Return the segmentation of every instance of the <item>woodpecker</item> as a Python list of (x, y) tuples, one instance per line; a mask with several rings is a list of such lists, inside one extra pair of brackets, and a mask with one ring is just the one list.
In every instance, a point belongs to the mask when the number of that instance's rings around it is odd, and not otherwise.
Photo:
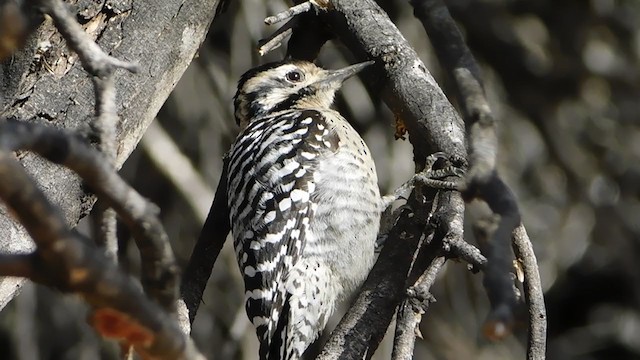
[(260, 344), (259, 355), (262, 360), (299, 359), (308, 347), (321, 333), (337, 304), (349, 297), (362, 284), (374, 264), (374, 249), (383, 205), (379, 191), (374, 163), (366, 144), (345, 118), (331, 108), (335, 93), (347, 79), (374, 62), (359, 63), (340, 70), (324, 70), (309, 62), (299, 61), (286, 61), (262, 65), (241, 76), (234, 99), (235, 117), (241, 130), (229, 153), (227, 188), (234, 245), (240, 270), (244, 278), (247, 315), (255, 326)]

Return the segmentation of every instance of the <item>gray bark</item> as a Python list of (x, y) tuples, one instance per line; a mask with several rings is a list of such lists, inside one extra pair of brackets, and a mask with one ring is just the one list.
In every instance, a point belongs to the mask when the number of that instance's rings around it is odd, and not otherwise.
[[(72, 1), (83, 26), (106, 52), (120, 59), (138, 63), (141, 69), (136, 75), (119, 70), (116, 75), (116, 86), (121, 120), (116, 133), (116, 166), (120, 167), (133, 150), (178, 80), (191, 61), (205, 37), (219, 1), (207, 0), (192, 2), (185, 6), (184, 1), (170, 0), (155, 2), (134, 0)], [(49, 123), (53, 126), (87, 133), (94, 110), (94, 92), (91, 79), (80, 65), (76, 55), (69, 51), (50, 21), (45, 20), (23, 49), (1, 65), (0, 73), (1, 89), (0, 104), (2, 117)], [(41, 159), (32, 154), (20, 154), (21, 162), (54, 204), (60, 207), (68, 224), (75, 225), (91, 208), (94, 199), (89, 196), (78, 178), (70, 171)], [(30, 252), (33, 248), (33, 244), (23, 229), (2, 209), (0, 213), (0, 252)], [(0, 309), (14, 297), (24, 280), (4, 278), (0, 280)]]

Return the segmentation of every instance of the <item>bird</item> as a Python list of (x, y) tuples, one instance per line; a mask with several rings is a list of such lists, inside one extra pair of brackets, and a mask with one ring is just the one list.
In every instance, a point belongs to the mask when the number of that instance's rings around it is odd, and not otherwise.
[(230, 221), (237, 261), (244, 280), (246, 313), (255, 327), (259, 342), (259, 359), (264, 360), (294, 360), (302, 358), (305, 351), (321, 334), (336, 306), (353, 295), (365, 280), (375, 261), (375, 246), (383, 208), (374, 161), (367, 146), (361, 137), (341, 114), (331, 108), (335, 95), (344, 81), (375, 62), (371, 61), (356, 64), (337, 70), (326, 70), (308, 61), (289, 60), (257, 66), (241, 76), (234, 99), (235, 119), (240, 131), (228, 154), (227, 195)]

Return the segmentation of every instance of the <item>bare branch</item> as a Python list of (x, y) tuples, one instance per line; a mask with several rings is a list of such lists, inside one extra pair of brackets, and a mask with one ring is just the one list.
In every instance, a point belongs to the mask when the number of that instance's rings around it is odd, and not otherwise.
[(436, 152), (443, 152), (450, 156), (462, 159), (466, 159), (464, 125), (461, 119), (418, 56), (383, 10), (372, 0), (360, 0), (356, 1), (332, 0), (333, 9), (325, 13), (320, 13), (320, 17), (328, 23), (339, 38), (354, 54), (358, 60), (369, 59), (376, 60), (376, 65), (363, 71), (362, 79), (373, 89), (380, 89), (380, 96), (394, 113), (402, 119), (409, 132), (409, 139), (414, 147), (418, 169), (422, 169), (427, 156)]
[[(69, 229), (60, 213), (34, 184), (23, 168), (10, 153), (2, 151), (0, 155), (0, 196), (7, 204), (32, 237), (38, 249), (31, 258), (31, 263), (38, 274), (31, 279), (64, 291), (75, 292), (83, 296), (87, 302), (96, 308), (94, 315), (94, 325), (103, 335), (120, 336), (133, 345), (140, 353), (151, 355), (159, 359), (194, 358), (202, 358), (190, 339), (180, 331), (173, 319), (145, 296), (136, 284), (101, 253), (88, 246), (87, 241)], [(19, 132), (10, 130), (14, 122), (3, 124), (1, 133), (2, 143), (5, 149), (9, 146), (17, 146), (20, 141), (10, 142)], [(63, 149), (56, 152), (48, 152), (50, 156), (62, 161)], [(89, 147), (81, 150), (92, 152)], [(34, 130), (34, 125), (25, 127)], [(116, 333), (107, 330), (119, 329)], [(72, 146), (71, 151), (80, 149)]]
[(94, 74), (93, 78), (95, 94), (95, 112), (96, 118), (92, 125), (92, 129), (98, 140), (98, 147), (112, 165), (115, 161), (115, 156), (117, 152), (115, 141), (115, 133), (117, 124), (119, 120), (117, 112), (116, 99), (116, 92), (114, 83), (113, 74), (109, 74), (102, 76)]
[(37, 255), (33, 254), (0, 254), (0, 274), (4, 276), (21, 277), (33, 279), (37, 278), (37, 272), (34, 268), (34, 260)]
[(520, 222), (520, 214), (515, 197), (508, 186), (499, 176), (495, 168), (497, 145), (494, 119), (484, 93), (479, 67), (470, 51), (444, 3), (440, 0), (411, 0), (415, 15), (423, 24), (442, 64), (456, 84), (457, 96), (462, 106), (468, 131), (470, 168), (467, 175), (465, 195), (469, 200), (477, 196), (486, 202), (494, 213), (500, 215), (500, 222), (487, 247), (488, 262), (484, 269), (485, 275), (484, 284), (488, 293), (492, 308), (485, 325), (485, 333), (496, 339), (506, 336), (510, 331), (503, 331), (510, 328), (514, 321), (514, 310), (517, 301), (512, 288), (512, 282), (509, 273), (512, 257), (510, 247), (511, 234)]
[(299, 18), (293, 18), (286, 23), (281, 27), (273, 33), (266, 39), (260, 41), (258, 45), (258, 52), (260, 56), (264, 56), (269, 52), (281, 46), (282, 42), (288, 37), (292, 34), (292, 30), (294, 26), (298, 23)]
[[(84, 31), (67, 9), (65, 4), (59, 0), (39, 0), (39, 4), (43, 12), (48, 13), (54, 20), (56, 26), (69, 45), (79, 56), (83, 66), (93, 77), (95, 96), (95, 107), (96, 119), (92, 124), (92, 129), (98, 141), (98, 147), (111, 164), (115, 163), (117, 151), (115, 142), (116, 136), (115, 132), (118, 119), (116, 104), (116, 94), (113, 76), (114, 69), (123, 68), (133, 72), (138, 71), (138, 65), (131, 63), (125, 62), (106, 54)], [(94, 238), (97, 243), (105, 249), (112, 259), (117, 260), (116, 216), (114, 211), (109, 209), (103, 203), (98, 203), (92, 217)]]
[[(406, 275), (409, 271), (417, 248), (424, 231), (430, 215), (430, 205), (419, 200), (420, 196), (414, 191), (409, 198), (407, 206), (402, 212), (395, 226), (390, 231), (387, 242), (356, 299), (331, 335), (317, 359), (324, 360), (345, 358), (352, 359), (361, 359), (372, 355), (385, 334), (396, 308), (400, 302), (406, 290)], [(437, 252), (437, 238), (430, 242)]]
[(472, 270), (477, 271), (481, 270), (485, 266), (487, 262), (487, 258), (483, 255), (479, 249), (463, 240), (462, 238), (457, 240), (452, 240), (448, 241), (445, 245), (449, 247), (449, 252), (450, 254), (463, 260), (472, 266)]
[(543, 291), (536, 256), (526, 230), (521, 223), (515, 230), (513, 234), (513, 246), (517, 259), (521, 262), (525, 275), (524, 286), (525, 294), (525, 298), (529, 311), (529, 332), (527, 354), (527, 360), (540, 360), (545, 359), (546, 347), (547, 318)]
[[(318, 19), (316, 15), (319, 9), (325, 11), (331, 8), (331, 2), (324, 0), (309, 0), (304, 2), (296, 1), (300, 3), (283, 12), (265, 19), (265, 23), (270, 25), (287, 19), (291, 19), (268, 38), (259, 42), (259, 54), (262, 56), (274, 49), (279, 47), (286, 37), (291, 36), (286, 55), (296, 59), (301, 59), (312, 61), (317, 57), (318, 52), (321, 47), (331, 36), (322, 23)], [(314, 8), (316, 11), (309, 11)]]
[(97, 201), (91, 215), (93, 238), (97, 245), (101, 247), (105, 253), (112, 261), (117, 262), (118, 256), (117, 223), (116, 214), (114, 210), (106, 207), (101, 201)]
[(422, 319), (422, 315), (426, 312), (431, 302), (435, 301), (430, 293), (430, 289), (433, 285), (437, 275), (446, 261), (444, 257), (436, 257), (422, 276), (418, 280), (415, 285), (407, 290), (407, 297), (403, 302), (398, 309), (396, 320), (396, 326), (392, 356), (392, 360), (410, 360), (414, 358), (414, 349), (416, 337), (421, 337), (419, 326)]
[(157, 216), (158, 209), (147, 201), (120, 178), (111, 165), (106, 162), (102, 155), (94, 151), (78, 138), (52, 128), (36, 124), (11, 121), (7, 121), (0, 129), (0, 146), (6, 151), (25, 149), (33, 151), (53, 162), (62, 164), (77, 172), (98, 196), (103, 199), (116, 211), (132, 230), (142, 257), (142, 284), (146, 291), (166, 309), (173, 313), (178, 294), (178, 269), (166, 234)]
[[(459, 222), (454, 220), (463, 213), (464, 203), (456, 191), (435, 191), (431, 189), (424, 189), (419, 185), (412, 193), (395, 226), (391, 229), (387, 242), (354, 303), (331, 335), (318, 359), (360, 358), (372, 356), (388, 327), (396, 308), (405, 295), (408, 284), (413, 284), (441, 252), (444, 239), (449, 236), (452, 229), (448, 226)], [(417, 250), (419, 252), (413, 268), (409, 268)], [(425, 239), (422, 249), (417, 249), (421, 239)], [(431, 224), (425, 230), (425, 223)], [(413, 274), (407, 279), (409, 273)]]
[(485, 96), (479, 66), (467, 46), (457, 26), (451, 17), (445, 4), (440, 0), (411, 0), (414, 10), (414, 15), (421, 21), (427, 32), (441, 63), (456, 85), (457, 97), (462, 107), (466, 125), (469, 131), (469, 158), (470, 168), (467, 173), (467, 196), (472, 197), (476, 195), (471, 192), (471, 187), (491, 181), (494, 176), (497, 147), (497, 141), (495, 131), (495, 123), (488, 103)]
[[(95, 97), (95, 110), (96, 118), (92, 123), (93, 135), (97, 137), (98, 141), (98, 147), (110, 164), (115, 165), (115, 161), (117, 152), (116, 145), (116, 127), (119, 120), (116, 107), (116, 93), (113, 76), (113, 71), (109, 71), (101, 76), (94, 74), (93, 78)], [(116, 236), (117, 226), (116, 213), (101, 202), (99, 200), (92, 215), (94, 241), (105, 250), (107, 254), (112, 260), (117, 261), (118, 247), (117, 234)]]
[(184, 273), (182, 281), (181, 294), (184, 301), (189, 311), (189, 320), (193, 322), (201, 301), (203, 293), (215, 262), (223, 246), (228, 234), (231, 229), (228, 216), (227, 191), (227, 183), (226, 185), (228, 160), (225, 156), (223, 170), (213, 202), (206, 220), (192, 253)]
[[(122, 122), (117, 132), (117, 152), (116, 167), (120, 167), (132, 150), (192, 59), (204, 39), (219, 0), (204, 0), (187, 7), (176, 6), (175, 2), (153, 2), (153, 11), (143, 11), (132, 1), (111, 2), (104, 7), (94, 7), (98, 12), (90, 23), (102, 30), (89, 36), (96, 35), (104, 51), (97, 58), (104, 58), (116, 53), (122, 59), (134, 59), (141, 64), (142, 70), (137, 77), (123, 76), (117, 79), (118, 94), (122, 103), (120, 111), (127, 121)], [(43, 120), (59, 128), (87, 129), (87, 114), (91, 113), (91, 82), (86, 82), (86, 75), (79, 71), (75, 55), (69, 55), (61, 38), (51, 34), (58, 22), (46, 21), (27, 43), (24, 51), (15, 53), (11, 61), (5, 61), (1, 66), (5, 77), (0, 97), (4, 116), (15, 119)], [(93, 206), (94, 198), (86, 195), (86, 190), (79, 178), (68, 171), (30, 154), (25, 154), (20, 161), (37, 182), (49, 185), (44, 190), (50, 200), (60, 205), (68, 225), (75, 224)], [(0, 219), (3, 224), (0, 245), (5, 252), (27, 252), (33, 250), (33, 243), (24, 230), (16, 225), (8, 213), (2, 213)], [(39, 25), (43, 17), (39, 10), (50, 5), (68, 7), (60, 2), (45, 5), (44, 1), (8, 1), (21, 4), (26, 16), (37, 15), (32, 19), (24, 19), (5, 12), (10, 21), (0, 20), (0, 33), (8, 26), (13, 30), (17, 21), (27, 21)], [(22, 279), (8, 278), (0, 283), (0, 309), (19, 291)], [(63, 65), (55, 69), (55, 76), (51, 76), (46, 68), (54, 55)], [(44, 54), (37, 53), (38, 59), (31, 59), (33, 55), (44, 42), (57, 51)], [(107, 66), (116, 69), (121, 63), (107, 61)], [(67, 20), (74, 21), (78, 18), (73, 14)], [(66, 41), (69, 47), (73, 48), (73, 41)], [(86, 38), (84, 31), (76, 32)], [(137, 36), (128, 36), (132, 30)], [(81, 55), (82, 50), (72, 48)]]
[(302, 13), (306, 12), (312, 9), (312, 1), (306, 1), (294, 6), (280, 13), (273, 16), (268, 17), (264, 20), (265, 24), (270, 25), (286, 20), (291, 19), (295, 16)]

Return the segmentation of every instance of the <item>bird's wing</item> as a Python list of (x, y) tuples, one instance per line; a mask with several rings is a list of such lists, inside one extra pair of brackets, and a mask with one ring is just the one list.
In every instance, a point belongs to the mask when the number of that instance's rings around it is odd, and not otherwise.
[(247, 315), (256, 327), (261, 346), (260, 359), (280, 358), (286, 344), (288, 313), (288, 295), (285, 285), (287, 275), (302, 253), (308, 236), (309, 223), (313, 215), (314, 206), (310, 199), (315, 189), (314, 174), (318, 162), (322, 157), (337, 151), (339, 139), (328, 127), (321, 113), (309, 110), (286, 113), (256, 121), (249, 125), (238, 138), (231, 151), (228, 185), (230, 210), (237, 256), (244, 279)]

